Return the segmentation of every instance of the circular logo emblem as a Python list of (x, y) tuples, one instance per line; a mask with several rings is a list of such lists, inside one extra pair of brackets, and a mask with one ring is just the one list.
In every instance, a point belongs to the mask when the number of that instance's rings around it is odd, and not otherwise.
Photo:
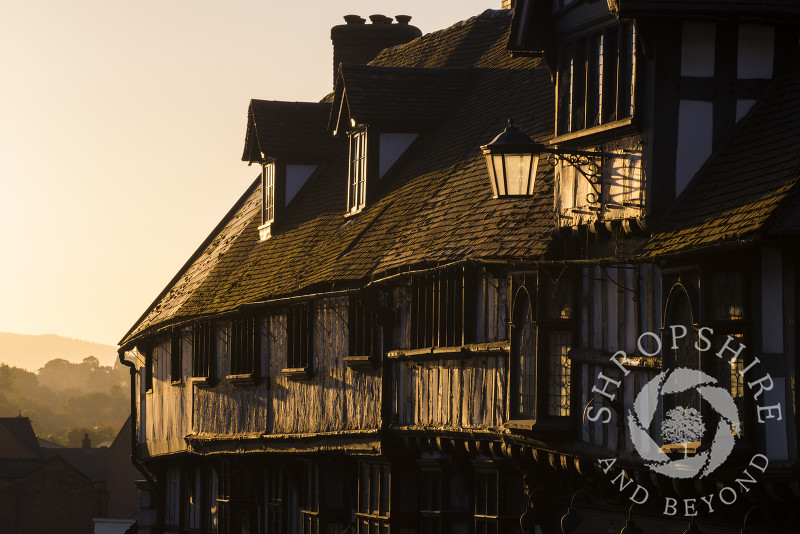
[[(740, 425), (738, 410), (732, 398), (726, 389), (716, 386), (717, 380), (700, 371), (684, 368), (677, 368), (661, 373), (645, 385), (636, 398), (632, 409), (628, 414), (628, 429), (635, 448), (651, 470), (672, 478), (705, 477), (722, 465), (733, 449)], [(690, 457), (685, 451), (683, 458), (671, 459), (651, 437), (648, 430), (654, 419), (660, 400), (666, 395), (681, 393), (693, 390), (718, 414), (717, 428), (710, 447)], [(700, 442), (706, 427), (700, 412), (694, 408), (676, 407), (666, 412), (661, 427), (663, 442), (670, 444), (684, 444), (684, 451), (690, 442)]]

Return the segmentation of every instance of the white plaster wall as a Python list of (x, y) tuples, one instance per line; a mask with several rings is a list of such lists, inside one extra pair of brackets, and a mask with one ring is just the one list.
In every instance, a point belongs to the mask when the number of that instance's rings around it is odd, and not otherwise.
[(756, 102), (756, 100), (742, 99), (738, 99), (736, 106), (736, 120), (737, 122), (743, 118), (749, 111)]
[(123, 534), (135, 521), (131, 519), (121, 519), (99, 518), (93, 518), (94, 526), (94, 534)]
[(712, 103), (703, 101), (681, 100), (679, 109), (678, 142), (676, 160), (676, 196), (680, 194), (695, 174), (711, 154), (712, 144), (713, 118)]
[(389, 169), (419, 135), (415, 133), (383, 133), (380, 135), (379, 162), (379, 176), (382, 178)]
[(703, 22), (688, 22), (683, 22), (682, 35), (681, 60), (681, 76), (694, 77), (710, 77), (714, 75), (715, 57), (715, 24)]
[(773, 72), (774, 48), (774, 27), (770, 26), (741, 24), (738, 29), (738, 42), (737, 75), (738, 79), (771, 79)]
[(289, 204), (316, 169), (316, 165), (286, 165), (286, 195), (285, 202), (287, 206)]
[(765, 248), (762, 253), (762, 350), (766, 353), (783, 353), (783, 327), (782, 280), (782, 259), (780, 249)]
[[(782, 255), (780, 249), (764, 248), (762, 252), (761, 264), (762, 326), (762, 352), (761, 359), (766, 362), (770, 359), (784, 357), (783, 318)], [(787, 407), (786, 403), (785, 378), (772, 376), (774, 384), (772, 389), (764, 393), (763, 400), (756, 403), (763, 406), (781, 405), (781, 421), (776, 418), (768, 419), (763, 423), (766, 435), (766, 453), (770, 460), (788, 460), (787, 421)], [(758, 373), (754, 378), (760, 378), (762, 374)]]

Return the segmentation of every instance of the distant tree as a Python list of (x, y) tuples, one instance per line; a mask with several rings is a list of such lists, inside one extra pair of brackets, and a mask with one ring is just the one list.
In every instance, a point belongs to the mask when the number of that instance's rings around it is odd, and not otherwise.
[(23, 369), (0, 364), (0, 417), (13, 417), (19, 414), (30, 418), (36, 434), (61, 445), (79, 446), (84, 434), (90, 432), (94, 444), (114, 438), (129, 414), (129, 371), (123, 365), (102, 366), (96, 357), (90, 356), (75, 364), (63, 359), (57, 359), (47, 362), (36, 374)]
[(688, 408), (678, 407), (668, 411), (665, 419), (662, 423), (662, 436), (665, 442), (673, 444), (679, 443), (684, 445), (685, 458), (688, 454), (688, 443), (700, 440), (705, 429), (700, 412), (694, 408)]

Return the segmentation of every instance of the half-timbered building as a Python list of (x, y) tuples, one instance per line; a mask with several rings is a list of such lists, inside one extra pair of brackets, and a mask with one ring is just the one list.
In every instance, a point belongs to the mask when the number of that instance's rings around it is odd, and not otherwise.
[[(260, 175), (121, 341), (120, 358), (132, 369), (133, 460), (150, 482), (139, 531), (217, 533), (344, 533), (635, 532), (792, 532), (799, 497), (796, 389), (800, 148), (800, 1), (730, 2), (525, 0), (417, 38), (407, 19), (349, 17), (332, 35), (364, 35), (383, 25), (414, 40), (384, 49), (368, 63), (336, 62), (334, 91), (317, 103), (250, 101), (242, 160), (259, 168)], [(505, 133), (530, 141), (529, 154), (502, 164), (490, 151)], [(678, 413), (703, 415), (697, 432), (671, 426)], [(697, 382), (682, 390), (667, 379), (679, 367)], [(711, 414), (721, 396), (730, 399), (736, 415)]]

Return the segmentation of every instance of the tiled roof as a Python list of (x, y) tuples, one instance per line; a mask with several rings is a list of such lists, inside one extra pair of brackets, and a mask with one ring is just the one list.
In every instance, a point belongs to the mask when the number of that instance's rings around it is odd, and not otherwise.
[(444, 118), (474, 80), (476, 74), (473, 70), (452, 68), (442, 69), (397, 67), (349, 64), (343, 63), (339, 68), (330, 120), (328, 126), (329, 131), (336, 131), (338, 122), (343, 119), (347, 125), (352, 120), (359, 124), (387, 124), (433, 122)]
[[(800, 172), (800, 63), (787, 70), (771, 87), (743, 120), (727, 144), (713, 154), (679, 198), (643, 248), (645, 256), (651, 256), (717, 246), (723, 243), (747, 241), (769, 231), (771, 224), (787, 210), (797, 195)], [(788, 218), (786, 231), (791, 231), (792, 218)]]
[(49, 458), (58, 457), (65, 461), (95, 482), (103, 482), (108, 480), (108, 467), (109, 449), (105, 447), (98, 448), (49, 448), (44, 450), (44, 457)]
[(265, 241), (259, 241), (257, 229), (260, 223), (260, 184), (258, 180), (122, 341), (123, 346), (139, 335), (173, 321), (236, 310), (245, 304), (298, 294), (359, 287), (386, 274), (420, 266), (472, 260), (532, 260), (545, 255), (554, 226), (552, 169), (541, 166), (533, 199), (493, 199), (480, 146), (490, 141), (500, 132), (511, 115), (519, 127), (539, 140), (551, 134), (553, 119), (552, 85), (549, 72), (537, 59), (511, 58), (505, 49), (511, 12), (488, 10), (481, 15), (381, 53), (372, 64), (389, 67), (480, 69), (479, 73), (449, 114), (433, 127), (423, 132), (380, 182), (380, 195), (356, 216), (344, 217), (347, 203), (347, 149), (325, 164), (296, 196), (278, 232)]
[[(0, 426), (23, 447), (29, 451), (34, 457), (42, 457), (42, 451), (33, 429), (29, 418), (25, 417), (5, 417), (0, 419)], [(0, 456), (3, 456), (1, 450)]]
[(255, 162), (261, 161), (261, 154), (270, 157), (289, 157), (298, 156), (315, 159), (333, 154), (343, 146), (324, 131), (332, 105), (328, 103), (293, 102), (271, 101), (252, 99), (248, 111), (248, 120), (244, 151), (242, 157), (242, 161)]

